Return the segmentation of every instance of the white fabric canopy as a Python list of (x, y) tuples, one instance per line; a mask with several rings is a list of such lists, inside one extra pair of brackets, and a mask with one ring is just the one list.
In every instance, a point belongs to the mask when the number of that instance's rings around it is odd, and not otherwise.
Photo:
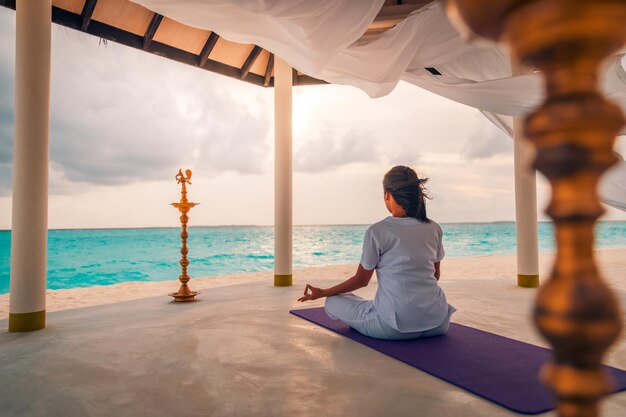
[[(469, 44), (463, 41), (446, 16), (440, 1), (436, 1), (412, 13), (394, 27), (375, 37), (361, 38), (385, 1), (379, 0), (133, 0), (149, 9), (185, 24), (214, 31), (224, 38), (237, 42), (255, 44), (267, 49), (305, 74), (337, 84), (354, 85), (375, 98), (390, 93), (399, 81), (403, 80), (442, 96), (481, 110), (491, 120), (506, 131), (506, 116), (520, 116), (535, 108), (543, 99), (543, 82), (539, 73), (512, 77), (510, 57), (505, 49), (491, 45)], [(617, 103), (626, 111), (626, 73), (621, 52), (607, 61), (602, 87), (606, 95)], [(605, 198), (606, 202), (623, 210), (626, 205), (626, 170), (617, 170), (619, 178), (613, 182), (620, 191), (617, 199)], [(434, 75), (425, 68), (434, 68), (439, 75)]]

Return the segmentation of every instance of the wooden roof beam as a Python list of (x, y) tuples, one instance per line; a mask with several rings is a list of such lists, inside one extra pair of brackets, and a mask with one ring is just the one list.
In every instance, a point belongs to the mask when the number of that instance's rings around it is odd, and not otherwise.
[(87, 0), (84, 5), (81, 14), (81, 30), (86, 31), (91, 21), (97, 2), (97, 0)]
[(274, 64), (274, 54), (270, 53), (270, 54), (265, 72), (264, 77), (264, 81), (263, 83), (264, 87), (268, 87), (270, 84), (270, 80), (272, 75)]
[[(226, 76), (231, 78), (240, 79), (242, 69), (208, 59), (210, 53), (219, 38), (218, 34), (212, 34), (207, 41), (200, 56), (160, 42), (153, 42), (147, 52), (188, 65), (198, 66), (204, 55), (204, 62), (202, 69)], [(135, 49), (142, 50), (144, 37), (98, 21), (94, 20), (87, 23), (87, 29), (83, 32), (103, 39), (121, 44)], [(76, 30), (81, 31), (83, 20), (83, 14), (78, 14), (52, 5), (52, 19), (53, 23)], [(249, 73), (244, 81), (259, 86), (273, 87), (272, 74), (275, 58), (271, 53), (265, 72), (265, 76), (254, 73)], [(297, 85), (310, 85), (329, 84), (325, 81), (313, 78), (303, 74), (297, 74)], [(15, 0), (0, 0), (0, 7), (5, 7), (15, 10)], [(95, 8), (95, 1), (90, 7)]]
[(13, 10), (16, 10), (16, 0), (0, 0), (0, 6), (3, 6)]
[(427, 5), (433, 2), (435, 0), (413, 0), (405, 4), (401, 4), (390, 6), (383, 6), (377, 16), (369, 26), (366, 32), (367, 34), (383, 32), (395, 26), (407, 17), (411, 13), (422, 8)]
[(205, 66), (209, 56), (219, 38), (219, 35), (212, 31), (206, 42), (198, 58), (198, 66), (202, 68)]
[(151, 20), (151, 21), (147, 29), (143, 38), (143, 50), (147, 50), (149, 47), (154, 37), (163, 18), (163, 16), (157, 13), (155, 13)]
[(297, 86), (314, 85), (318, 85), (329, 84), (329, 83), (323, 80), (317, 79), (303, 74), (299, 74), (297, 77)]
[(262, 51), (263, 50), (260, 46), (255, 45), (252, 50), (248, 56), (241, 69), (241, 80), (244, 80), (247, 76), (251, 68)]
[(298, 85), (298, 71), (294, 68), (292, 66), (292, 85), (294, 86)]

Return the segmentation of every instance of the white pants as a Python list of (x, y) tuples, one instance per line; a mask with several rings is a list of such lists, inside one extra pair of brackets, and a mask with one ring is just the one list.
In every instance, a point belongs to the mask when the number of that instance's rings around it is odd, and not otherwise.
[(364, 335), (375, 338), (391, 340), (412, 339), (435, 336), (445, 334), (449, 327), (451, 315), (457, 310), (452, 306), (448, 305), (448, 316), (441, 325), (433, 329), (419, 332), (403, 333), (393, 328), (383, 321), (380, 316), (373, 308), (373, 301), (364, 299), (351, 293), (346, 293), (326, 298), (325, 311), (331, 318), (340, 320)]

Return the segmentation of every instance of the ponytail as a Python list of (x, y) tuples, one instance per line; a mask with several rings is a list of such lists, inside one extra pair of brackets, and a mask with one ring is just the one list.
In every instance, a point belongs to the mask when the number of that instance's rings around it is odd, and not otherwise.
[(428, 180), (428, 178), (419, 178), (413, 169), (405, 166), (395, 166), (385, 174), (383, 181), (383, 187), (385, 192), (389, 192), (397, 203), (405, 210), (407, 216), (415, 218), (423, 223), (429, 223), (430, 219), (427, 218), (425, 199), (431, 197), (426, 194), (427, 191), (424, 185)]

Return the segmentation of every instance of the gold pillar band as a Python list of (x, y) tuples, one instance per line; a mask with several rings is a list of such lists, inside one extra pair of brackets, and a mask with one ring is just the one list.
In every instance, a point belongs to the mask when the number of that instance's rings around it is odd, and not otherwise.
[(46, 314), (46, 310), (28, 313), (9, 313), (9, 332), (28, 332), (45, 328)]
[(274, 286), (292, 286), (292, 274), (286, 275), (276, 275), (275, 273), (274, 278)]
[(517, 276), (518, 286), (521, 287), (530, 288), (534, 288), (539, 286), (539, 275), (528, 275), (518, 274)]

